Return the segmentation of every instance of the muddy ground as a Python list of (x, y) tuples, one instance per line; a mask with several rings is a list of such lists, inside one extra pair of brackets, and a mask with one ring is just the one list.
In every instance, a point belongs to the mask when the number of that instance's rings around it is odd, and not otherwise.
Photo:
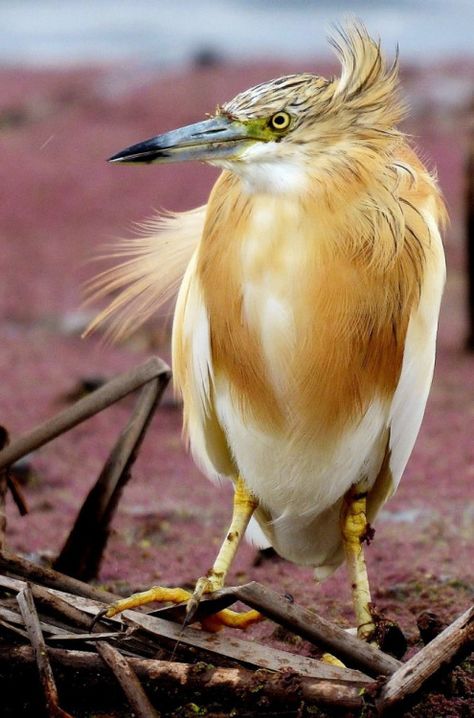
[[(110, 377), (142, 362), (152, 351), (169, 360), (166, 324), (162, 316), (126, 345), (109, 347), (97, 336), (82, 340), (79, 334), (95, 309), (81, 307), (81, 283), (98, 270), (90, 261), (103, 243), (133, 233), (133, 224), (152, 215), (159, 208), (181, 210), (204, 203), (217, 172), (201, 165), (161, 167), (111, 167), (104, 159), (129, 144), (202, 117), (245, 86), (301, 67), (219, 65), (159, 76), (147, 69), (114, 66), (63, 71), (0, 70), (1, 187), (0, 228), (0, 316), (2, 341), (0, 347), (0, 419), (14, 438), (64, 406), (68, 395), (83, 377)], [(416, 617), (423, 610), (433, 611), (448, 622), (472, 604), (474, 571), (472, 558), (474, 450), (472, 427), (474, 415), (474, 357), (465, 352), (463, 196), (463, 174), (467, 143), (469, 88), (474, 68), (461, 62), (441, 67), (404, 70), (404, 85), (413, 113), (406, 127), (429, 165), (437, 168), (452, 218), (446, 238), (449, 277), (441, 319), (437, 368), (423, 428), (399, 491), (376, 521), (376, 537), (366, 554), (377, 606), (400, 623), (412, 645), (418, 640)], [(119, 508), (100, 574), (100, 584), (124, 593), (156, 583), (189, 586), (210, 566), (230, 516), (230, 486), (214, 487), (198, 473), (180, 440), (181, 411), (169, 392), (152, 425)], [(8, 546), (14, 551), (48, 560), (60, 550), (80, 505), (99, 472), (111, 444), (130, 413), (134, 401), (127, 399), (30, 456), (32, 471), (24, 489), (31, 510), (27, 517), (19, 518), (12, 503), (8, 507)], [(276, 559), (255, 564), (256, 551), (247, 544), (241, 548), (228, 580), (232, 583), (254, 579), (282, 592), (291, 592), (299, 603), (347, 626), (352, 622), (351, 602), (344, 567), (322, 585), (314, 584), (310, 571)], [(415, 715), (470, 716), (469, 683), (465, 675), (456, 688), (443, 689), (444, 697), (431, 695)], [(279, 647), (289, 646), (269, 622), (253, 628), (254, 637)], [(310, 653), (310, 645), (296, 640), (290, 649)], [(321, 75), (334, 69), (326, 63), (315, 64)]]

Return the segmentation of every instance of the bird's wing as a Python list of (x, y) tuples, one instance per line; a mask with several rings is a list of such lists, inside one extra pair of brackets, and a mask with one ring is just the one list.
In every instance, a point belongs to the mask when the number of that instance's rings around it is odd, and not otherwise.
[(87, 301), (94, 301), (110, 294), (117, 296), (97, 315), (88, 328), (86, 334), (106, 322), (108, 335), (115, 339), (121, 339), (132, 333), (163, 305), (175, 296), (187, 266), (202, 234), (207, 206), (203, 205), (193, 210), (180, 213), (169, 213), (149, 221), (142, 226), (140, 235), (134, 238), (122, 240), (111, 246), (102, 258), (122, 260), (119, 264), (105, 270), (91, 280), (86, 286)]
[(238, 470), (231, 454), (226, 436), (217, 416), (215, 406), (214, 388), (209, 317), (203, 298), (200, 284), (196, 276), (197, 251), (189, 263), (180, 286), (177, 300), (173, 325), (172, 350), (173, 377), (175, 388), (183, 397), (183, 430), (196, 463), (210, 479), (217, 480), (223, 476), (237, 476)]
[(400, 159), (399, 170), (402, 174), (400, 192), (400, 199), (405, 218), (407, 241), (417, 242), (423, 249), (425, 267), (419, 301), (412, 311), (406, 334), (401, 374), (391, 404), (389, 419), (389, 434), (384, 459), (377, 478), (368, 498), (368, 510), (369, 520), (373, 519), (384, 502), (395, 492), (411, 453), (420, 428), (432, 380), (435, 360), (436, 339), (441, 298), (445, 281), (445, 263), (440, 230), (446, 221), (445, 208), (433, 180), (410, 149), (405, 148)]

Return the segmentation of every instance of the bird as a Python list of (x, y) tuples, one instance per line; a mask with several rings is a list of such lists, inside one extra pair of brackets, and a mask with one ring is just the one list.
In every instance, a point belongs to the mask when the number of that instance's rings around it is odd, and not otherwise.
[[(448, 216), (435, 175), (426, 168), (398, 125), (407, 112), (399, 90), (398, 53), (390, 64), (360, 20), (335, 28), (329, 39), (341, 64), (341, 73), (329, 79), (307, 72), (279, 77), (243, 91), (203, 120), (135, 144), (109, 158), (112, 164), (159, 164), (198, 159), (222, 170), (204, 207), (152, 219), (144, 236), (120, 242), (113, 255), (122, 260), (93, 279), (90, 289), (95, 296), (116, 292), (112, 302), (95, 318), (92, 328), (108, 320), (111, 333), (124, 336), (149, 317), (177, 291), (172, 334), (172, 364), (175, 387), (183, 399), (184, 431), (195, 462), (209, 479), (229, 479), (234, 487), (232, 522), (212, 568), (198, 580), (193, 594), (157, 586), (111, 605), (107, 616), (152, 600), (187, 600), (190, 618), (204, 594), (221, 589), (244, 532), (290, 561), (313, 569), (317, 581), (326, 579), (341, 563), (347, 562), (359, 638), (373, 641), (377, 630), (363, 548), (370, 538), (375, 517), (398, 486), (419, 431), (433, 376), (438, 320), (445, 277), (445, 263), (441, 236)], [(244, 627), (258, 618), (250, 611), (240, 622)]]

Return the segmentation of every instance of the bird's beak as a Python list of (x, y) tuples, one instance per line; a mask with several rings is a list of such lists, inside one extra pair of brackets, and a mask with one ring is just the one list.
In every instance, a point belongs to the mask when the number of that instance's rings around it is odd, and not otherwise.
[(245, 122), (219, 115), (207, 120), (183, 127), (152, 138), (131, 146), (109, 158), (109, 162), (120, 163), (168, 163), (189, 160), (214, 161), (222, 159), (237, 158), (240, 153), (256, 141), (269, 139), (266, 135), (265, 128), (258, 122)]

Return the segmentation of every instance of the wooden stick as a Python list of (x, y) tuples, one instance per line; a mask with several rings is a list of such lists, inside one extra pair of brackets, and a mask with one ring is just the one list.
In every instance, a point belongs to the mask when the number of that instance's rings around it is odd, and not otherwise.
[[(256, 583), (251, 583), (241, 587), (224, 589), (223, 593), (233, 592), (235, 600), (239, 599), (263, 612), (277, 622), (310, 640), (348, 657), (351, 665), (367, 667), (373, 673), (392, 672), (403, 664), (359, 640), (333, 624), (302, 608), (288, 603), (286, 599)], [(183, 644), (232, 658), (252, 666), (280, 670), (286, 667), (307, 675), (314, 675), (315, 669), (321, 676), (321, 671), (333, 671), (334, 667), (314, 660), (280, 651), (270, 652), (257, 644), (235, 638), (231, 642), (215, 634), (211, 636), (188, 627), (183, 633), (179, 626), (165, 620), (133, 611), (128, 611), (123, 614), (127, 623), (135, 627), (141, 627), (156, 638), (161, 645), (172, 645), (177, 641)], [(53, 588), (75, 594), (67, 599), (93, 617), (111, 599), (107, 596), (104, 602), (103, 592), (47, 569), (55, 580), (42, 581)], [(33, 567), (34, 571), (11, 571), (19, 575), (35, 577), (37, 567), (24, 560), (14, 559), (13, 570), (19, 561)], [(357, 671), (349, 671), (345, 674), (360, 680), (362, 674)], [(80, 598), (81, 596), (101, 603), (92, 605)], [(0, 554), (0, 569), (2, 566), (2, 558)]]
[(149, 425), (169, 380), (169, 373), (163, 373), (156, 379), (151, 380), (142, 390), (136, 404), (135, 410), (112, 450), (96, 483), (89, 493), (79, 512), (73, 527), (62, 550), (53, 565), (54, 569), (84, 581), (88, 581), (97, 577), (104, 550), (109, 536), (111, 522), (123, 489), (130, 477), (130, 472)]
[(363, 670), (370, 675), (390, 675), (400, 668), (402, 664), (397, 660), (368, 644), (351, 635), (338, 626), (312, 612), (286, 600), (283, 596), (255, 582), (236, 588), (235, 595), (247, 605), (260, 611), (265, 615), (291, 631), (335, 654), (349, 665)]
[[(220, 703), (240, 706), (244, 703), (255, 708), (256, 699), (265, 698), (281, 710), (299, 705), (302, 699), (310, 705), (320, 704), (355, 710), (362, 707), (362, 685), (350, 685), (336, 680), (305, 678), (292, 673), (278, 674), (263, 670), (256, 672), (240, 667), (234, 668), (213, 667), (202, 663), (192, 664), (127, 657), (126, 661), (140, 680), (145, 682), (151, 694), (166, 697), (177, 695), (180, 702), (194, 698), (198, 692), (204, 701), (218, 699)], [(61, 676), (67, 683), (65, 690), (72, 687), (72, 682), (67, 678), (74, 672), (80, 673), (82, 686), (85, 676), (94, 674), (101, 681), (110, 679), (99, 656), (88, 652), (59, 649), (48, 649), (54, 666), (61, 666)], [(22, 666), (33, 663), (33, 654), (29, 645), (7, 649), (0, 648), (0, 666), (5, 672), (13, 667), (17, 675)]]
[(381, 712), (385, 712), (404, 700), (410, 695), (414, 693), (440, 668), (450, 666), (457, 654), (469, 644), (474, 642), (474, 606), (472, 606), (433, 640), (399, 668), (390, 678), (382, 689), (378, 703), (378, 707)]
[[(54, 613), (52, 617), (48, 615), (47, 622), (41, 619), (41, 626), (44, 634), (48, 633), (48, 640), (50, 635), (68, 635), (71, 629), (63, 630), (64, 623), (69, 624), (89, 632), (91, 628), (91, 615), (84, 612), (74, 604), (81, 600), (79, 597), (66, 593), (60, 593), (54, 589), (48, 589), (37, 584), (32, 584), (32, 591), (35, 599), (49, 614)], [(163, 658), (168, 651), (154, 641), (144, 635), (140, 636), (131, 635), (133, 631), (121, 631), (115, 631), (117, 641), (126, 643), (126, 647), (144, 657), (156, 657)], [(25, 586), (25, 582), (18, 579), (5, 576), (0, 574), (0, 586), (16, 594)], [(2, 608), (0, 603), (0, 617), (14, 624), (21, 620), (21, 616), (16, 616), (10, 609)], [(190, 654), (194, 649), (184, 646), (179, 649), (179, 654)], [(103, 622), (98, 620), (93, 629), (101, 632)], [(97, 603), (97, 607), (102, 607), (104, 603)]]
[(103, 386), (38, 426), (30, 432), (11, 442), (9, 446), (0, 452), (0, 469), (7, 467), (28, 453), (37, 449), (66, 431), (101, 411), (133, 391), (159, 376), (165, 376), (170, 377), (170, 369), (160, 358), (152, 357), (140, 366), (116, 377)]
[(28, 639), (28, 634), (25, 630), (20, 629), (14, 624), (6, 620), (2, 617), (0, 617), (0, 627), (5, 629), (22, 637)]
[[(91, 626), (90, 616), (69, 603), (56, 594), (46, 588), (36, 584), (31, 584), (31, 590), (35, 601), (42, 607), (60, 617), (75, 626), (88, 630), (90, 630)], [(97, 624), (94, 627), (97, 632), (101, 630)]]
[(127, 698), (131, 708), (139, 718), (159, 718), (159, 714), (152, 706), (136, 674), (131, 665), (120, 653), (117, 649), (106, 643), (97, 643), (96, 649), (103, 661), (108, 666), (115, 676)]
[(24, 516), (28, 514), (28, 505), (23, 493), (17, 480), (11, 473), (7, 472), (7, 482), (10, 492), (20, 514), (20, 516)]
[(49, 568), (39, 566), (25, 559), (4, 551), (0, 553), (0, 570), (12, 575), (24, 578), (32, 582), (36, 582), (52, 588), (64, 591), (71, 594), (107, 603), (111, 602), (120, 598), (120, 596), (87, 584), (78, 580), (64, 575)]
[(467, 273), (467, 295), (466, 300), (468, 333), (466, 339), (466, 348), (471, 351), (474, 351), (474, 131), (471, 131), (467, 161), (466, 166), (466, 196), (465, 200), (466, 214), (465, 218), (466, 234), (466, 251)]
[[(271, 649), (258, 643), (218, 634), (212, 634), (190, 627), (184, 630), (179, 625), (135, 611), (128, 610), (109, 621), (120, 624), (123, 620), (127, 625), (137, 629), (139, 636), (143, 632), (147, 635), (155, 638), (158, 645), (173, 646), (177, 643), (193, 647), (208, 654), (238, 661), (244, 665), (276, 671), (285, 671), (290, 670), (305, 676), (369, 686), (373, 684), (373, 679), (356, 670), (329, 665), (315, 659), (276, 649)], [(76, 605), (92, 615), (96, 615), (98, 604), (90, 605), (87, 599), (76, 598)]]
[(117, 638), (117, 631), (112, 632), (96, 633), (83, 633), (57, 634), (49, 635), (47, 639), (49, 643), (53, 642), (57, 643), (61, 643), (63, 642), (67, 644), (72, 643), (81, 643), (90, 641), (94, 642), (108, 640)]
[[(8, 486), (8, 472), (6, 469), (0, 470), (0, 550), (2, 550), (5, 544), (5, 539), (7, 522), (6, 513), (6, 497)], [(0, 452), (9, 444), (9, 436), (7, 431), (4, 427), (0, 425)]]
[(31, 591), (28, 585), (17, 595), (17, 599), (27, 632), (31, 642), (34, 656), (37, 665), (45, 699), (48, 715), (52, 718), (73, 718), (60, 708), (58, 694), (47, 651)]
[[(286, 628), (325, 649), (340, 656), (350, 665), (359, 668), (372, 675), (390, 675), (402, 665), (399, 661), (378, 649), (358, 639), (339, 627), (313, 612), (289, 602), (286, 598), (256, 582), (252, 582), (242, 586), (228, 587), (207, 596), (203, 596), (193, 619), (199, 620), (228, 606), (238, 599)], [(153, 616), (179, 621), (185, 617), (186, 603), (160, 609), (153, 612)]]

